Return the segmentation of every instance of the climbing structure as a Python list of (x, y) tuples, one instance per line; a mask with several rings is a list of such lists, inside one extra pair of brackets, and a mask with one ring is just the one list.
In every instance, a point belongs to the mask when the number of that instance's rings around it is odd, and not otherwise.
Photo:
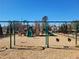
[(30, 37), (34, 36), (33, 35), (33, 28), (31, 27), (29, 27), (27, 32), (27, 36)]

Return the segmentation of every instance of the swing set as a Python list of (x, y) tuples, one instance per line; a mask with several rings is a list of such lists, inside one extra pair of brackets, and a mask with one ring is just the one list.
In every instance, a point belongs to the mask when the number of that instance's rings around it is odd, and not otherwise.
[[(16, 22), (24, 22), (27, 23), (27, 25), (29, 25), (29, 23), (34, 23), (35, 21), (0, 21), (1, 22), (5, 23), (5, 22), (9, 22), (10, 26), (9, 26), (9, 29), (10, 31), (9, 31), (10, 32), (9, 34), (10, 34), (10, 48), (13, 48), (13, 46), (16, 46), (16, 39), (18, 39), (16, 38), (16, 30), (15, 29), (16, 27), (15, 27), (16, 25), (15, 24)], [(45, 37), (45, 47), (49, 48), (50, 47), (50, 39), (49, 39), (50, 35), (49, 35), (48, 23), (71, 23), (72, 21), (47, 21), (47, 23), (45, 24), (45, 36), (44, 37)], [(27, 37), (33, 37), (33, 27), (32, 26), (27, 27), (27, 31), (26, 31)], [(75, 46), (77, 46), (77, 33), (79, 33), (78, 29), (79, 30), (79, 26), (77, 26), (76, 31), (74, 32), (75, 33)], [(56, 40), (56, 42), (60, 42), (60, 39), (58, 37), (55, 39)], [(68, 38), (68, 42), (71, 42), (72, 40), (70, 37)], [(42, 23), (42, 21), (38, 21), (39, 23)], [(12, 30), (13, 30), (13, 33), (12, 33)], [(12, 39), (15, 39), (12, 41)], [(12, 24), (14, 24), (12, 25)], [(12, 38), (12, 37), (14, 37)], [(52, 36), (53, 37), (53, 36)], [(14, 42), (13, 42), (14, 41)]]

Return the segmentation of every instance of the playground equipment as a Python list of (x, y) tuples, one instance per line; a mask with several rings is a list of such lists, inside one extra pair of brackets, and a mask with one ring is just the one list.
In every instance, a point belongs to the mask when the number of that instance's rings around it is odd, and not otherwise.
[(56, 41), (59, 42), (59, 40), (60, 39), (56, 38)]
[[(58, 43), (60, 39), (58, 38), (56, 38), (56, 40)], [(72, 39), (68, 38), (68, 42), (71, 42), (71, 40)]]
[[(31, 37), (31, 38), (29, 38), (25, 40), (28, 40), (28, 42), (30, 42), (30, 43), (34, 43), (35, 46), (38, 45), (39, 46), (40, 45), (40, 42), (44, 43), (45, 45), (44, 46), (48, 48), (55, 45), (59, 46), (58, 45), (61, 45), (61, 46), (76, 46), (77, 44), (76, 42), (77, 42), (77, 38), (76, 38), (77, 37), (76, 34), (77, 34), (77, 32), (74, 32), (75, 33), (75, 38), (71, 38), (71, 37), (65, 37), (61, 35), (61, 38), (60, 35), (58, 33), (55, 33), (55, 34), (58, 34), (59, 36), (56, 37), (56, 36), (54, 37), (54, 36), (50, 36), (53, 33), (49, 31), (49, 25), (48, 25), (48, 22), (45, 23), (45, 26), (43, 30), (43, 32), (45, 33), (45, 36), (41, 37), (41, 38), (43, 38), (44, 40), (41, 39), (41, 40), (38, 38), (37, 37), (32, 37), (35, 34), (33, 33), (34, 30), (33, 30), (33, 27), (32, 26), (30, 26), (30, 24), (29, 24), (29, 26), (26, 32), (25, 32), (27, 34), (27, 37)], [(10, 22), (10, 26), (9, 26), (9, 34), (10, 34), (10, 48), (12, 48), (13, 47), (13, 45), (16, 46), (16, 44), (17, 42), (16, 42), (17, 37), (14, 38), (12, 38), (13, 37), (13, 35), (15, 36), (16, 32), (14, 31), (14, 34), (13, 34), (13, 30), (12, 30), (13, 29), (12, 23), (13, 23), (13, 21)], [(35, 40), (30, 40), (30, 39), (35, 39)], [(23, 39), (20, 36), (21, 40)], [(38, 26), (35, 27), (38, 28)], [(12, 40), (12, 39), (15, 39), (15, 40)], [(28, 21), (29, 23), (31, 23)], [(36, 32), (38, 32), (38, 30)], [(22, 31), (22, 28), (21, 28)], [(25, 38), (25, 37), (22, 37)], [(14, 44), (12, 45), (12, 44)], [(22, 22), (22, 21), (21, 21)], [(27, 23), (27, 22), (26, 23)], [(42, 28), (41, 28), (42, 29)], [(15, 30), (15, 29), (14, 29)], [(17, 36), (17, 35), (16, 36)], [(19, 37), (19, 36), (18, 36)], [(28, 40), (29, 39), (29, 40)], [(43, 41), (43, 42), (42, 41)], [(14, 43), (15, 42), (15, 43)], [(26, 42), (27, 43), (27, 42)], [(39, 45), (38, 45), (39, 44)]]
[(30, 37), (34, 36), (33, 35), (33, 28), (31, 27), (29, 27), (27, 32), (27, 36)]
[(68, 41), (71, 42), (71, 40), (72, 39), (68, 38)]

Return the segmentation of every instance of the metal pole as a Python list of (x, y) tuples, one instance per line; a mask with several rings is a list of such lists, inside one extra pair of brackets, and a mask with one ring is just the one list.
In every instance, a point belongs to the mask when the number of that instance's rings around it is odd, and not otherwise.
[(14, 47), (16, 45), (15, 34), (15, 22), (13, 22), (14, 28)]
[(48, 24), (46, 22), (46, 41), (45, 45), (46, 43), (46, 48), (49, 48), (49, 40), (48, 29)]
[(49, 48), (49, 38), (47, 34), (46, 37), (46, 47)]
[(75, 46), (76, 45), (77, 47), (77, 30), (75, 34), (76, 34)]
[(12, 22), (10, 22), (9, 32), (10, 34), (10, 50), (12, 47), (12, 35), (11, 30), (12, 26)]
[(75, 44), (77, 47), (77, 25), (76, 23), (76, 27), (75, 38), (76, 36)]

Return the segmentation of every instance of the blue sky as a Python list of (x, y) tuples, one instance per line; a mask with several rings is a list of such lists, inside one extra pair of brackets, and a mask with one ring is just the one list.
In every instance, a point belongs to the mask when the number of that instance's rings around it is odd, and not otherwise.
[(49, 20), (48, 18), (49, 22), (50, 20), (55, 21), (66, 21), (77, 20), (75, 19), (79, 20), (79, 0), (0, 0), (0, 21), (3, 20), (33, 20), (31, 21), (37, 20), (41, 20), (43, 16), (48, 16)]

